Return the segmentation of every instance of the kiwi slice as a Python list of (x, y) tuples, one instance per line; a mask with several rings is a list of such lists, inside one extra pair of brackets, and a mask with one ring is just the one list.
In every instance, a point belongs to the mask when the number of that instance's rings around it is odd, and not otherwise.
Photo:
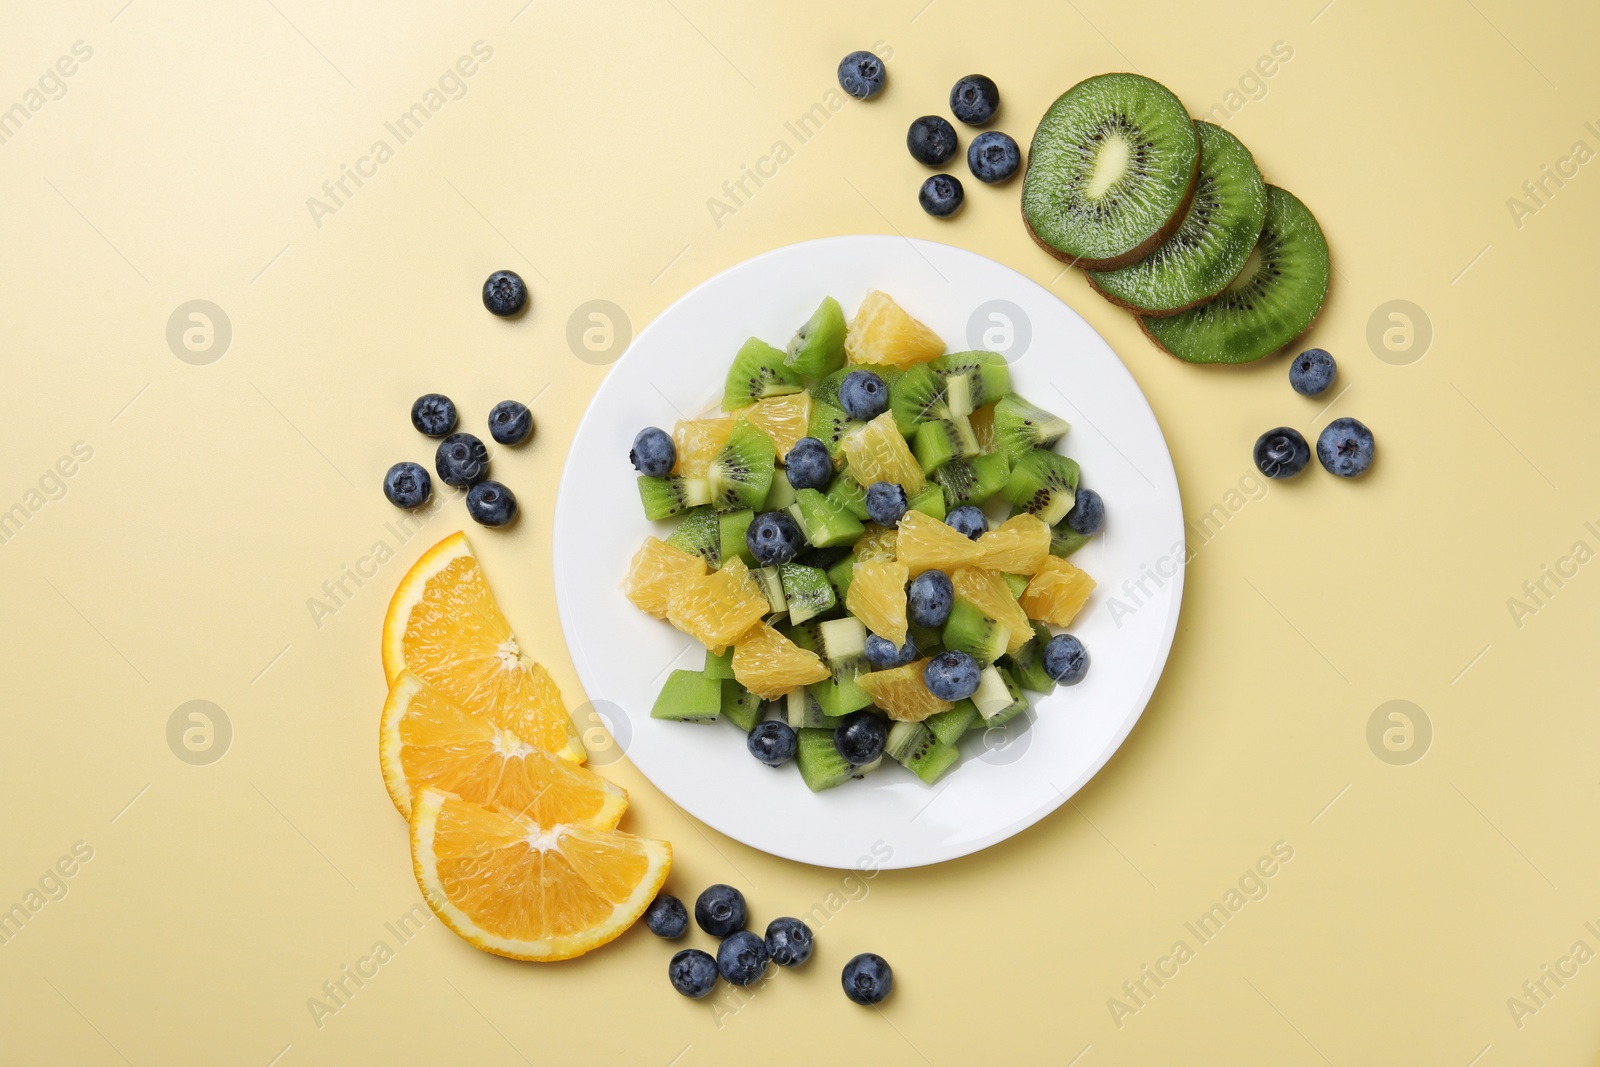
[(840, 472), (828, 488), (826, 495), (834, 505), (844, 510), (859, 520), (864, 521), (870, 517), (865, 502), (865, 489), (847, 472)]
[(908, 510), (919, 511), (943, 522), (947, 514), (943, 491), (936, 483), (925, 486), (923, 490), (909, 499), (908, 504)]
[(836, 603), (835, 593), (823, 570), (790, 562), (779, 566), (779, 576), (787, 603), (791, 623), (799, 624), (824, 613), (833, 608)]
[(710, 492), (710, 501), (719, 512), (757, 509), (763, 506), (772, 484), (775, 465), (775, 448), (771, 439), (766, 433), (741, 418), (710, 464), (707, 476)]
[(913, 759), (919, 759), (926, 755), (927, 751), (938, 742), (928, 727), (921, 722), (898, 721), (891, 725), (884, 748), (884, 753), (891, 758), (903, 764)]
[(803, 390), (803, 382), (799, 374), (787, 365), (786, 354), (752, 336), (742, 345), (731, 366), (726, 380), (724, 395), (721, 406), (723, 411), (732, 412), (769, 397), (797, 393)]
[(797, 730), (808, 728), (833, 727), (815, 700), (804, 687), (797, 687), (789, 692), (784, 699), (784, 705), (786, 721), (791, 728)]
[(930, 420), (918, 426), (913, 436), (912, 450), (924, 474), (929, 474), (952, 459), (970, 457), (980, 453), (976, 436), (967, 417), (953, 414), (950, 418)]
[(775, 473), (769, 490), (760, 510), (764, 512), (784, 509), (795, 503), (797, 498), (796, 491), (786, 476)]
[(693, 508), (709, 503), (712, 499), (708, 479), (676, 476), (658, 477), (640, 476), (638, 482), (641, 501), (647, 519), (653, 521), (663, 519), (686, 512)]
[(841, 785), (852, 777), (854, 769), (838, 752), (833, 740), (833, 728), (803, 728), (798, 731), (796, 761), (803, 781), (814, 793)]
[(1268, 184), (1266, 217), (1259, 237), (1241, 273), (1214, 299), (1171, 317), (1140, 316), (1140, 326), (1158, 347), (1189, 363), (1238, 364), (1254, 361), (1276, 352), (1306, 330), (1320, 310), (1328, 290), (1330, 275), (1329, 249), (1318, 223), (1302, 202), (1283, 189)]
[(992, 726), (1012, 717), (1020, 710), (1025, 710), (1027, 703), (1021, 696), (1020, 691), (1014, 691), (998, 668), (991, 664), (983, 668), (980, 674), (979, 684), (971, 699), (987, 725)]
[(1007, 484), (1010, 466), (1006, 456), (1000, 453), (990, 453), (966, 459), (953, 459), (934, 472), (932, 478), (944, 493), (947, 506), (951, 509), (968, 504), (981, 505)]
[(1114, 270), (1144, 258), (1172, 236), (1184, 217), (1196, 182), (1200, 153), (1197, 131), (1181, 101), (1161, 84), (1137, 74), (1115, 73), (1087, 78), (1060, 96), (1047, 111), (1033, 137), (1021, 198), (1022, 211), (1029, 233), (1040, 246), (1059, 259), (1093, 270)]
[[(808, 691), (826, 716), (834, 719), (871, 706), (873, 697), (857, 684), (856, 679), (860, 671), (853, 667), (843, 670), (836, 670), (831, 678), (808, 686)], [(864, 658), (860, 667), (866, 669)]]
[(686, 511), (674, 531), (665, 542), (690, 554), (703, 557), (709, 569), (715, 569), (720, 566), (722, 545), (720, 526), (715, 510), (709, 506), (699, 506)]
[(841, 368), (845, 361), (844, 343), (846, 332), (846, 321), (841, 306), (832, 296), (824, 298), (817, 310), (805, 324), (800, 327), (789, 344), (785, 361), (786, 367), (806, 380), (818, 379)]
[(951, 709), (931, 715), (923, 722), (941, 744), (953, 746), (975, 721), (980, 718), (977, 708), (969, 698), (955, 703)]
[(1064, 522), (1051, 527), (1050, 550), (1052, 554), (1065, 559), (1091, 540), (1091, 535), (1082, 534), (1074, 530)]
[(1032, 404), (1019, 396), (1012, 394), (1001, 398), (995, 405), (993, 416), (994, 448), (1014, 462), (1033, 448), (1047, 448), (1062, 437), (1071, 427), (1066, 420)]
[(853, 616), (820, 623), (818, 628), (821, 647), (819, 651), (835, 669), (848, 665), (854, 665), (863, 660), (867, 632), (863, 623)]
[(914, 365), (899, 376), (890, 387), (890, 409), (902, 434), (910, 438), (919, 426), (929, 421), (969, 415), (977, 408), (1011, 392), (1009, 368), (1001, 354), (989, 352), (970, 351), (943, 355), (927, 363)]
[(960, 596), (956, 596), (943, 630), (943, 642), (946, 649), (964, 652), (983, 664), (991, 663), (1006, 651), (1010, 636), (1010, 628), (988, 616), (985, 612)]
[(761, 719), (764, 708), (762, 699), (750, 692), (737, 682), (730, 678), (721, 681), (722, 693), (721, 717), (733, 723), (747, 734)]
[(749, 549), (746, 536), (747, 530), (754, 517), (755, 512), (751, 510), (741, 510), (718, 516), (718, 547), (720, 560), (724, 562), (735, 557), (741, 558), (747, 566), (755, 566), (755, 560)]
[(1043, 624), (1033, 623), (1034, 636), (1015, 652), (1010, 653), (1000, 661), (1020, 687), (1029, 691), (1047, 694), (1054, 691), (1056, 684), (1043, 669), (1043, 649), (1051, 638), (1051, 633)]
[(730, 646), (721, 653), (713, 653), (708, 650), (705, 657), (705, 665), (702, 672), (706, 677), (718, 680), (730, 680), (734, 678), (732, 667), (733, 648)]
[(864, 533), (864, 526), (853, 514), (828, 496), (815, 489), (804, 489), (799, 492), (794, 510), (798, 511), (798, 520), (809, 544), (819, 548), (854, 545)]
[(827, 571), (830, 582), (834, 586), (839, 602), (843, 603), (846, 599), (856, 561), (853, 556), (847, 556), (829, 567)]
[(1199, 174), (1190, 206), (1174, 235), (1142, 260), (1115, 271), (1087, 271), (1088, 281), (1111, 302), (1136, 312), (1162, 316), (1175, 314), (1206, 301), (1224, 289), (1244, 267), (1262, 229), (1267, 209), (1266, 186), (1249, 150), (1234, 135), (1208, 122), (1196, 121), (1201, 149)]
[(666, 680), (651, 711), (651, 717), (665, 720), (704, 723), (715, 721), (720, 715), (722, 704), (722, 680), (708, 677), (702, 672), (675, 669)]
[(1035, 515), (1052, 526), (1061, 521), (1073, 505), (1079, 478), (1079, 467), (1075, 461), (1044, 449), (1035, 449), (1026, 453), (1017, 460), (1001, 492), (1005, 499), (1018, 509)]
[(932, 784), (954, 765), (959, 757), (959, 750), (954, 746), (940, 742), (935, 744), (922, 753), (907, 760), (904, 765), (926, 784)]
[(814, 620), (801, 623), (789, 623), (779, 628), (788, 639), (799, 647), (820, 655), (821, 646), (820, 623)]

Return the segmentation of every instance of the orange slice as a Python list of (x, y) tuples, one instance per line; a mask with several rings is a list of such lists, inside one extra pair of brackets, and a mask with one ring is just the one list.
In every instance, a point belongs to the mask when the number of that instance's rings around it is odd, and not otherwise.
[(907, 628), (907, 596), (905, 587), (908, 580), (908, 569), (903, 563), (883, 560), (861, 560), (854, 565), (846, 597), (846, 610), (857, 618), (873, 633), (899, 647), (905, 643)]
[(380, 762), (385, 784), (397, 809), (409, 819), (415, 794), (423, 787), (437, 787), (484, 806), (528, 816), (542, 825), (577, 822), (606, 829), (614, 828), (627, 806), (627, 793), (588, 769), (553, 756), (521, 738), (530, 726), (519, 720), (515, 709), (498, 708), (489, 716), (473, 714), (408, 671), (403, 671), (387, 695), (380, 727)]
[(1018, 574), (1033, 574), (1050, 555), (1051, 532), (1049, 526), (1042, 520), (1032, 514), (1019, 514), (1008, 519), (995, 529), (980, 535), (976, 543), (984, 553), (978, 565), (988, 570)]
[(945, 344), (932, 330), (906, 312), (888, 296), (880, 291), (872, 290), (866, 295), (847, 329), (845, 347), (848, 358), (855, 363), (882, 364), (903, 368), (935, 358), (944, 352)]
[(735, 420), (728, 417), (694, 420), (680, 420), (675, 426), (674, 435), (677, 457), (672, 473), (680, 476), (705, 477), (712, 461), (725, 443), (733, 430)]
[(896, 545), (897, 559), (906, 565), (912, 578), (928, 569), (952, 571), (958, 567), (977, 564), (984, 554), (978, 544), (945, 523), (922, 512), (913, 510), (906, 513), (900, 520)]
[(856, 681), (873, 699), (874, 703), (892, 719), (899, 721), (921, 721), (936, 713), (951, 709), (954, 705), (935, 696), (926, 687), (922, 676), (929, 659), (920, 659), (902, 667), (859, 674)]
[(739, 410), (739, 416), (767, 433), (774, 443), (777, 457), (781, 461), (800, 439), (808, 435), (811, 401), (808, 393), (801, 392), (764, 399)]
[(868, 521), (864, 528), (864, 532), (853, 548), (853, 553), (857, 560), (894, 560), (896, 553), (897, 530), (893, 528), (886, 528)]
[(865, 488), (879, 481), (900, 484), (908, 495), (914, 495), (923, 489), (926, 482), (920, 466), (896, 425), (893, 414), (886, 411), (862, 427), (851, 432), (841, 442), (852, 476)]
[(556, 686), (544, 668), (523, 654), (516, 638), (496, 602), (464, 533), (456, 532), (429, 549), (403, 577), (389, 605), (383, 624), (382, 657), (387, 681), (391, 685), (407, 669), (473, 713), (490, 717), (512, 716), (525, 725), (521, 740), (581, 764), (586, 754)]
[(686, 583), (706, 574), (707, 566), (704, 557), (687, 553), (652, 536), (647, 538), (631, 562), (629, 572), (622, 585), (623, 592), (632, 603), (642, 611), (658, 619), (665, 619), (671, 595)]
[(616, 938), (644, 912), (665, 880), (671, 864), (671, 844), (612, 830), (569, 824), (542, 825), (527, 817), (490, 810), (434, 788), (424, 788), (416, 797), (411, 819), (411, 844), (414, 873), (427, 904), (449, 928), (480, 950), (517, 959), (548, 961), (578, 956)]
[(732, 659), (733, 677), (748, 690), (763, 699), (774, 700), (785, 695), (798, 686), (819, 682), (831, 676), (830, 670), (815, 653), (801, 648), (770, 626), (763, 623), (752, 628), (735, 643)]
[(735, 556), (718, 570), (686, 583), (669, 600), (666, 619), (675, 627), (698, 640), (713, 652), (719, 652), (744, 634), (771, 610), (771, 604), (741, 559)]
[(1083, 571), (1065, 559), (1050, 555), (1038, 570), (1019, 599), (1020, 604), (1030, 618), (1061, 627), (1068, 627), (1096, 587), (1095, 581)]
[(1007, 652), (1016, 652), (1034, 636), (1028, 616), (1011, 592), (1002, 574), (974, 567), (962, 567), (953, 572), (951, 579), (956, 594), (983, 611), (986, 615), (1011, 629)]

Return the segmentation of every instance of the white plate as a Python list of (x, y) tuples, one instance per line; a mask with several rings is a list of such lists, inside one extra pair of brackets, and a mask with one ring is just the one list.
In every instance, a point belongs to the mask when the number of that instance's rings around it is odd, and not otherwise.
[[(788, 246), (739, 264), (689, 292), (638, 335), (598, 389), (572, 443), (557, 496), (553, 553), (559, 611), (566, 639), (591, 705), (574, 710), (598, 767), (625, 755), (661, 790), (689, 813), (734, 839), (778, 856), (828, 867), (910, 867), (950, 860), (1004, 840), (1048, 815), (1084, 785), (1116, 751), (1145, 707), (1166, 661), (1179, 614), (1184, 559), (1182, 510), (1171, 458), (1153, 413), (1133, 378), (1100, 335), (1046, 289), (999, 263), (955, 247), (885, 236), (845, 236)], [(1083, 480), (1107, 501), (1107, 528), (1073, 557), (1100, 584), (1072, 628), (1090, 650), (1092, 665), (1083, 683), (1037, 699), (1024, 724), (965, 737), (963, 761), (931, 788), (891, 761), (869, 777), (817, 795), (807, 790), (793, 766), (771, 770), (747, 754), (743, 733), (725, 723), (694, 725), (653, 720), (649, 712), (669, 669), (702, 667), (702, 646), (631, 606), (618, 586), (645, 535), (666, 536), (672, 525), (643, 520), (627, 450), (639, 429), (697, 415), (719, 402), (725, 374), (736, 349), (751, 334), (782, 348), (824, 295), (836, 296), (850, 315), (868, 289), (884, 290), (943, 337), (951, 350), (986, 348), (1007, 352), (1016, 392), (1072, 421), (1073, 427), (1059, 448), (1081, 463)], [(595, 728), (603, 721), (616, 742)]]

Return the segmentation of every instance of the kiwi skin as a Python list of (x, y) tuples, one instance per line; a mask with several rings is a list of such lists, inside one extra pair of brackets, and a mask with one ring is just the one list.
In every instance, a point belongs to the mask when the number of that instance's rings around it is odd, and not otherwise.
[[(1197, 152), (1185, 194), (1171, 218), (1154, 234), (1139, 245), (1122, 255), (1101, 259), (1071, 258), (1045, 242), (1033, 229), (1019, 198), (1019, 211), (1022, 215), (1025, 229), (1031, 239), (1042, 249), (1058, 261), (1087, 270), (1113, 270), (1128, 266), (1146, 257), (1175, 234), (1186, 217), (1196, 188), (1199, 170), (1199, 156)], [(1031, 166), (1033, 147), (1030, 142), (1026, 166)]]

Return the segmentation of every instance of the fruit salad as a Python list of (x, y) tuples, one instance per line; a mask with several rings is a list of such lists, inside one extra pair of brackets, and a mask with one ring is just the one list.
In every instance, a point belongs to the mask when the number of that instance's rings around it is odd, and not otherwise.
[(959, 763), (964, 736), (1007, 723), (1029, 708), (1026, 692), (1045, 693), (1082, 680), (1090, 659), (1080, 639), (1066, 632), (1096, 586), (1069, 558), (1104, 524), (1104, 502), (1081, 484), (1078, 463), (1055, 450), (1070, 428), (1065, 420), (1013, 393), (1009, 365), (997, 352), (946, 352), (944, 341), (882, 292), (872, 291), (848, 323), (841, 305), (829, 296), (783, 350), (752, 337), (739, 349), (728, 371), (719, 412), (638, 433), (630, 454), (646, 519), (674, 525), (646, 538), (630, 564), (622, 589), (635, 607), (693, 637), (707, 648), (703, 669), (671, 672), (651, 711), (654, 718), (698, 725), (725, 720), (745, 732), (751, 756), (775, 768), (793, 761), (808, 788), (825, 791), (894, 761), (930, 785)]

